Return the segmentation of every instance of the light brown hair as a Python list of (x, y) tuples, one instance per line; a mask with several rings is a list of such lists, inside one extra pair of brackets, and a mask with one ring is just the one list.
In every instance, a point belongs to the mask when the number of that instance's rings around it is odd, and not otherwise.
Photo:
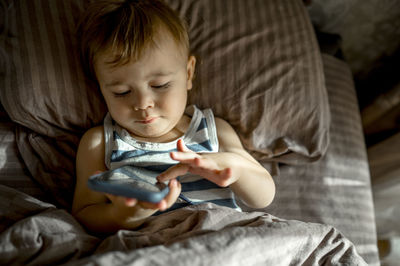
[(179, 16), (176, 12), (163, 2), (159, 0), (102, 0), (100, 1), (95, 1), (87, 7), (81, 18), (77, 31), (77, 35), (79, 44), (79, 54), (84, 71), (87, 77), (93, 82), (97, 83), (97, 80), (94, 68), (95, 59), (99, 52), (103, 52), (109, 49), (116, 57), (109, 63), (115, 66), (138, 60), (144, 49), (154, 43), (154, 39), (160, 30), (166, 30), (176, 42), (185, 54), (189, 57), (189, 39), (185, 22), (181, 20)]

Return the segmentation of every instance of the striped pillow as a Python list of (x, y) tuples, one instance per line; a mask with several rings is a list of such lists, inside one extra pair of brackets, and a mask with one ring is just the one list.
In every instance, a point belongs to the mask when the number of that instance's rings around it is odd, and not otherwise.
[(170, 4), (188, 21), (192, 50), (199, 60), (197, 76), (190, 97), (190, 102), (202, 108), (211, 108), (217, 116), (225, 119), (236, 129), (245, 147), (259, 160), (271, 160), (285, 163), (296, 164), (317, 160), (323, 155), (327, 148), (329, 140), (330, 115), (321, 57), (315, 35), (307, 12), (301, 0), (251, 0), (247, 1), (237, 0), (216, 1), (212, 0), (194, 1), (183, 1), (169, 0)]
[[(194, 103), (201, 108), (211, 107), (216, 115), (225, 119), (236, 129), (244, 144), (257, 158), (295, 164), (316, 160), (322, 156), (328, 146), (328, 131), (330, 118), (320, 55), (310, 21), (301, 0), (218, 0), (167, 0), (188, 21), (192, 51), (198, 57), (197, 72), (194, 87), (190, 94), (190, 103)], [(18, 138), (20, 151), (33, 176), (67, 206), (72, 198), (75, 151), (81, 135), (85, 130), (102, 121), (106, 111), (105, 105), (98, 91), (87, 87), (77, 58), (74, 54), (75, 38), (74, 32), (76, 21), (88, 0), (43, 0), (29, 1), (3, 1), (0, 22), (0, 100), (13, 121), (23, 126), (19, 132), (23, 135)]]
[(44, 195), (40, 188), (31, 178), (26, 168), (19, 155), (14, 133), (15, 125), (8, 117), (0, 104), (0, 185), (4, 185), (8, 187), (14, 188), (25, 193), (38, 198), (45, 199)]

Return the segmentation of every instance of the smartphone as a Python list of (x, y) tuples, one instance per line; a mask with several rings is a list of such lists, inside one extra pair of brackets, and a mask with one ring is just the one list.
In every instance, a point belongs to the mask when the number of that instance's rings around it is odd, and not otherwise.
[(97, 191), (130, 198), (134, 198), (141, 201), (156, 203), (161, 201), (169, 192), (168, 186), (164, 183), (157, 182), (158, 173), (141, 168), (139, 168), (132, 166), (122, 166), (122, 167), (97, 174), (91, 176), (88, 181), (88, 187), (93, 190)]

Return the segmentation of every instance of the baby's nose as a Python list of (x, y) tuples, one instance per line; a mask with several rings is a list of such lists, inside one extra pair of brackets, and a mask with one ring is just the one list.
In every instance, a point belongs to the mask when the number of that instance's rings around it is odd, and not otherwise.
[(154, 107), (154, 100), (151, 94), (149, 93), (143, 92), (139, 92), (134, 95), (135, 99), (134, 100), (134, 109), (137, 110), (143, 110)]

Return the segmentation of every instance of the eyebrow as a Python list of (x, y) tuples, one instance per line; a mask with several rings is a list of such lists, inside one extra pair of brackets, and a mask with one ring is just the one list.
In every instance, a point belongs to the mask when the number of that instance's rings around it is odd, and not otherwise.
[[(147, 79), (151, 77), (160, 77), (172, 75), (176, 73), (177, 71), (176, 72), (172, 71), (168, 71), (164, 72), (161, 71), (157, 72), (151, 73), (145, 77)], [(112, 80), (111, 82), (106, 84), (105, 86), (107, 87), (111, 87), (121, 85), (124, 83), (118, 80)]]
[(123, 84), (122, 82), (118, 81), (111, 81), (111, 82), (106, 84), (105, 86), (107, 87), (111, 87), (116, 86)]
[(157, 71), (159, 72), (150, 73), (150, 74), (146, 76), (146, 78), (153, 77), (167, 76), (177, 73), (173, 71), (168, 71), (162, 72), (164, 71)]

